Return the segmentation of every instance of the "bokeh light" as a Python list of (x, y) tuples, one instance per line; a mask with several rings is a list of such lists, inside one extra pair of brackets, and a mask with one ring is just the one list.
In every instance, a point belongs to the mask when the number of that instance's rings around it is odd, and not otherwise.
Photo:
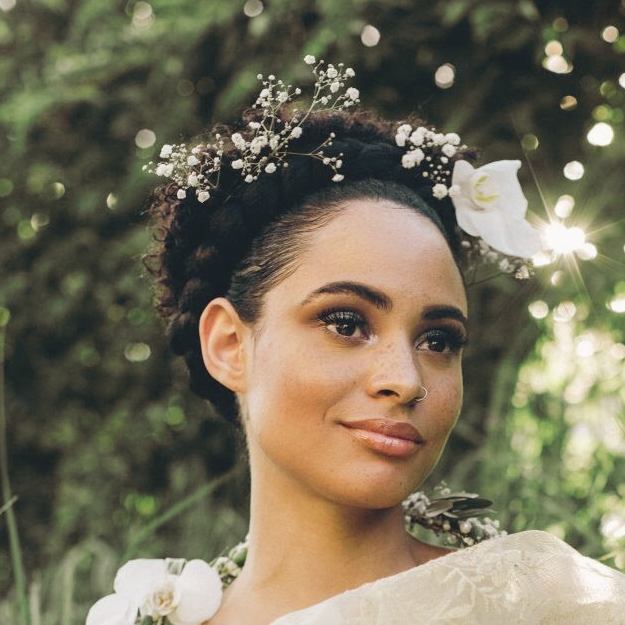
[(578, 227), (574, 227), (568, 228), (560, 222), (553, 222), (544, 228), (544, 239), (546, 247), (559, 255), (569, 254), (582, 249), (586, 242), (586, 236), (583, 230)]
[(573, 302), (569, 301), (564, 301), (557, 305), (554, 310), (553, 315), (554, 321), (562, 323), (570, 322), (575, 316), (577, 312), (577, 307)]
[(368, 24), (363, 29), (361, 33), (361, 40), (363, 44), (368, 47), (372, 47), (378, 44), (381, 36), (380, 32), (377, 28), (372, 25)]
[(247, 0), (247, 2), (245, 3), (243, 11), (246, 16), (251, 18), (256, 17), (262, 13), (264, 9), (263, 3), (259, 0)]
[(0, 0), (0, 10), (7, 12), (13, 9), (16, 5), (16, 0)]
[(607, 305), (608, 309), (612, 311), (620, 314), (625, 312), (625, 292), (614, 297), (609, 301)]
[(603, 40), (609, 43), (613, 43), (617, 41), (620, 35), (618, 28), (612, 25), (609, 25), (604, 28), (601, 34)]
[(565, 95), (560, 101), (560, 108), (565, 111), (574, 110), (577, 106), (578, 103), (576, 98), (571, 95)]
[(449, 88), (453, 85), (455, 78), (456, 71), (454, 66), (448, 63), (446, 63), (437, 68), (436, 72), (434, 77), (436, 85), (440, 88), (445, 89)]
[(614, 135), (614, 131), (611, 125), (604, 122), (598, 122), (590, 129), (587, 135), (587, 139), (590, 144), (596, 146), (606, 146), (613, 142)]
[(548, 315), (549, 311), (549, 307), (544, 301), (540, 300), (536, 300), (529, 304), (528, 309), (532, 317), (539, 319), (543, 319)]
[(547, 70), (557, 74), (563, 74), (570, 73), (573, 68), (572, 64), (567, 61), (562, 55), (558, 54), (549, 55), (544, 58), (542, 62), (542, 66)]
[(155, 144), (156, 140), (156, 134), (152, 130), (148, 129), (142, 129), (137, 132), (135, 138), (135, 142), (136, 146), (142, 149), (146, 149), (151, 147)]
[(521, 141), (521, 144), (524, 150), (528, 151), (532, 151), (537, 149), (539, 145), (538, 137), (535, 134), (529, 133), (524, 135)]
[(565, 165), (563, 171), (566, 178), (570, 180), (578, 180), (582, 178), (584, 174), (584, 166), (578, 161), (571, 161)]
[(565, 32), (568, 30), (569, 26), (567, 19), (561, 16), (554, 20), (552, 25), (554, 29), (558, 32)]
[(141, 362), (145, 361), (149, 358), (151, 354), (151, 350), (149, 346), (145, 343), (141, 342), (131, 343), (127, 345), (124, 350), (124, 355), (127, 360), (131, 362)]
[(152, 27), (154, 20), (154, 16), (152, 7), (148, 2), (140, 1), (133, 6), (132, 25), (136, 30), (143, 31)]
[(561, 56), (563, 53), (563, 49), (562, 45), (559, 41), (553, 40), (546, 44), (544, 49), (545, 55), (550, 56)]
[(554, 210), (555, 214), (560, 218), (565, 219), (563, 218), (569, 217), (572, 212), (575, 202), (574, 198), (570, 195), (566, 194), (559, 197), (556, 203)]

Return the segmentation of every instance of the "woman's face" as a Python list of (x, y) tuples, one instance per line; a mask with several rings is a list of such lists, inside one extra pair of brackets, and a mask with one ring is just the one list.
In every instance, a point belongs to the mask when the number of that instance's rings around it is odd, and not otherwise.
[[(465, 341), (467, 306), (462, 280), (445, 240), (433, 223), (411, 210), (386, 201), (356, 200), (348, 202), (333, 220), (312, 234), (295, 271), (266, 294), (261, 318), (246, 336), (246, 379), (241, 396), (253, 479), (265, 479), (275, 487), (302, 492), (342, 504), (373, 508), (393, 507), (426, 478), (438, 459), (459, 412), (462, 398), (461, 347)], [(423, 395), (425, 386), (428, 395), (422, 402), (413, 401)]]

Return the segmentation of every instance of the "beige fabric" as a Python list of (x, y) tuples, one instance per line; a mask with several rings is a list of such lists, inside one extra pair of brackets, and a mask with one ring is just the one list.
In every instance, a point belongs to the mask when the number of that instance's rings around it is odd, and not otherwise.
[(585, 557), (552, 535), (537, 531), (529, 531), (483, 542), (473, 547), (457, 551), (410, 570), (357, 588), (310, 607), (278, 618), (272, 625), (561, 625), (625, 625), (625, 575)]

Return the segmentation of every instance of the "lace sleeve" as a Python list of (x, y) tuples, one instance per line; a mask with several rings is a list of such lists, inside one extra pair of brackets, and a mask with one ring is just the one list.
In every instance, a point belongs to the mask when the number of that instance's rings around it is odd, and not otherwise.
[(311, 607), (279, 618), (272, 625), (500, 625), (588, 625), (595, 622), (604, 625), (625, 625), (625, 575), (585, 557), (552, 535), (543, 532), (529, 531), (484, 542), (474, 547), (455, 552), (400, 574), (379, 580), (335, 597)]

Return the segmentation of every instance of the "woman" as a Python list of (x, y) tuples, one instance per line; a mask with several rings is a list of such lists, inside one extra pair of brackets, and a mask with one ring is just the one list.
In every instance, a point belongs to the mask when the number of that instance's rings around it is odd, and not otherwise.
[(240, 129), (225, 129), (207, 145), (165, 146), (154, 172), (173, 181), (156, 194), (152, 208), (160, 241), (153, 268), (160, 285), (160, 309), (170, 320), (171, 347), (186, 358), (194, 391), (213, 402), (227, 418), (238, 419), (246, 434), (251, 474), (250, 528), (243, 569), (227, 558), (216, 562), (225, 582), (231, 582), (222, 595), (215, 570), (198, 561), (136, 561), (120, 569), (115, 593), (92, 607), (87, 625), (130, 624), (145, 616), (176, 625), (261, 625), (431, 623), (625, 623), (625, 576), (585, 558), (546, 533), (526, 532), (455, 551), (423, 543), (404, 531), (405, 508), (415, 523), (425, 522), (471, 545), (474, 532), (493, 534), (492, 526), (449, 514), (471, 504), (470, 499), (448, 498), (435, 513), (419, 495), (401, 505), (433, 469), (460, 411), (462, 397), (461, 352), (466, 340), (467, 303), (462, 273), (482, 262), (497, 262), (502, 270), (526, 272), (525, 260), (540, 248), (540, 236), (524, 219), (526, 203), (514, 174), (521, 163), (506, 160), (473, 170), (473, 156), (453, 133), (445, 135), (418, 124), (390, 124), (363, 113), (349, 113), (359, 94), (344, 84), (354, 74), (350, 68), (326, 66), (307, 56), (316, 79), (312, 105), (301, 111), (284, 106), (300, 93), (270, 76)]

